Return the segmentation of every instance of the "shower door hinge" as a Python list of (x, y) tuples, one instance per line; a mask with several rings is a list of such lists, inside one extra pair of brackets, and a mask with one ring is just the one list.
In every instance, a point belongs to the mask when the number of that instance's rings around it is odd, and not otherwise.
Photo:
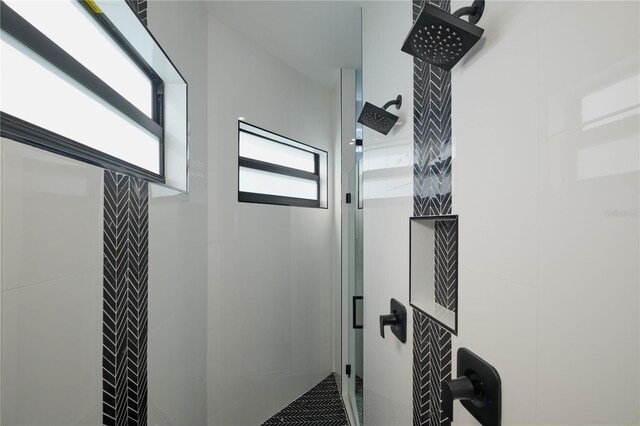
[(346, 193), (346, 203), (349, 204), (351, 203), (351, 197), (352, 199), (351, 193)]
[(346, 374), (349, 378), (351, 375), (351, 366), (352, 365), (348, 364), (346, 366)]

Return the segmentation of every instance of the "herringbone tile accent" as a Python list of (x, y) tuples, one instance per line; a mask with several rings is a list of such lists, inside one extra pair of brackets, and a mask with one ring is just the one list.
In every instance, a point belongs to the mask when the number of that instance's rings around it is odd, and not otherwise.
[[(450, 214), (452, 194), (451, 103), (451, 74), (414, 57), (414, 216)], [(413, 425), (449, 425), (450, 421), (441, 413), (441, 383), (451, 375), (451, 333), (419, 311), (414, 310), (413, 385)], [(454, 253), (458, 249), (454, 223), (438, 222), (436, 226), (436, 301), (452, 310), (456, 307), (456, 265)], [(422, 9), (424, 0), (413, 0), (413, 15), (414, 23)], [(446, 11), (450, 10), (450, 0), (429, 1)]]
[(147, 328), (148, 266), (148, 184), (140, 180), (110, 171), (104, 171), (104, 247), (103, 330), (103, 425), (145, 425), (147, 420)]
[[(451, 205), (451, 74), (414, 57), (414, 212), (415, 216), (432, 215), (442, 215), (450, 212)], [(423, 7), (423, 0), (413, 0), (414, 22)], [(448, 0), (430, 2), (448, 11), (450, 7)]]
[(441, 390), (442, 382), (451, 375), (451, 333), (419, 311), (415, 309), (413, 313), (414, 331), (413, 339), (414, 343), (413, 352), (413, 425), (450, 425), (449, 419), (443, 416), (441, 408)]
[(443, 415), (441, 407), (441, 394), (442, 382), (451, 376), (451, 365), (452, 359), (451, 354), (452, 350), (451, 345), (451, 333), (430, 318), (428, 321), (428, 337), (431, 342), (430, 349), (430, 385), (432, 389), (432, 400), (431, 421), (431, 425), (450, 425), (450, 420)]
[(339, 395), (334, 372), (320, 383), (276, 414), (265, 422), (263, 426), (283, 425), (310, 426), (343, 426), (348, 425), (348, 422), (340, 394)]
[(458, 237), (457, 218), (456, 220), (438, 221), (435, 222), (435, 281), (435, 302), (455, 313), (457, 309), (457, 257), (458, 246), (457, 241)]
[[(103, 326), (103, 424), (111, 426), (134, 426), (147, 424), (147, 352), (148, 316), (148, 184), (138, 179), (105, 170), (104, 175), (104, 231)], [(127, 0), (128, 4), (138, 16), (143, 24), (147, 24), (147, 0)]]
[(429, 384), (429, 356), (430, 352), (429, 343), (427, 337), (427, 321), (429, 320), (427, 316), (414, 309), (413, 314), (413, 414), (413, 425), (426, 425), (430, 416), (431, 404), (431, 396)]

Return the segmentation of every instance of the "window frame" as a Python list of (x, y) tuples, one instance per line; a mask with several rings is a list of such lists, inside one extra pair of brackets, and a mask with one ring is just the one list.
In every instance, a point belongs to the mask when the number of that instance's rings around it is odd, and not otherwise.
[(159, 160), (159, 173), (156, 173), (68, 138), (7, 113), (0, 111), (0, 136), (15, 140), (44, 150), (85, 162), (107, 169), (127, 174), (152, 182), (165, 184), (164, 104), (164, 82), (138, 53), (104, 14), (96, 13), (85, 0), (79, 2), (122, 50), (152, 82), (152, 117), (148, 116), (45, 35), (2, 0), (0, 3), (0, 26), (2, 30), (23, 44), (37, 55), (86, 88), (114, 108), (158, 138)]
[[(237, 175), (238, 202), (284, 206), (328, 209), (328, 198), (326, 207), (322, 205), (321, 198), (322, 187), (320, 173), (320, 155), (317, 151), (324, 153), (328, 165), (328, 155), (327, 151), (273, 132), (242, 120), (238, 120), (238, 135), (237, 156), (238, 160)], [(316, 200), (278, 195), (240, 191), (240, 171), (241, 167), (314, 181), (317, 187)], [(313, 154), (314, 158), (314, 172), (309, 172), (289, 167), (240, 156), (240, 141), (241, 133), (246, 133), (279, 144)], [(241, 128), (243, 124), (274, 136), (273, 138)], [(288, 144), (275, 137), (293, 142), (295, 144)], [(295, 145), (300, 145), (310, 148), (307, 150)]]

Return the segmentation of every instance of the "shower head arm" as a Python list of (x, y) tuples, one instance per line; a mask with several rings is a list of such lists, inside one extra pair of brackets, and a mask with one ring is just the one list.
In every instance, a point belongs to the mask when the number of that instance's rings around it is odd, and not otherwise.
[(467, 6), (459, 9), (454, 12), (453, 13), (454, 16), (459, 17), (465, 16), (469, 15), (470, 16), (475, 14), (477, 10), (477, 7), (471, 6)]
[(400, 108), (402, 104), (402, 96), (398, 94), (397, 98), (388, 102), (383, 105), (382, 109), (386, 110), (388, 108), (393, 105), (396, 105), (396, 109), (400, 109)]
[(471, 24), (475, 24), (479, 21), (483, 14), (485, 1), (483, 0), (475, 0), (471, 6), (463, 7), (453, 12), (453, 15), (460, 18), (464, 16), (468, 16), (468, 19)]

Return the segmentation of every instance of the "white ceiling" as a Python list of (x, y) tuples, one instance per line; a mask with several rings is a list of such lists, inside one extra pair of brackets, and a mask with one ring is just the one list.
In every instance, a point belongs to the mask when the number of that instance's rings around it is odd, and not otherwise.
[(361, 68), (361, 7), (356, 1), (262, 1), (206, 1), (209, 13), (305, 75), (329, 88), (333, 88), (337, 82), (340, 68)]

